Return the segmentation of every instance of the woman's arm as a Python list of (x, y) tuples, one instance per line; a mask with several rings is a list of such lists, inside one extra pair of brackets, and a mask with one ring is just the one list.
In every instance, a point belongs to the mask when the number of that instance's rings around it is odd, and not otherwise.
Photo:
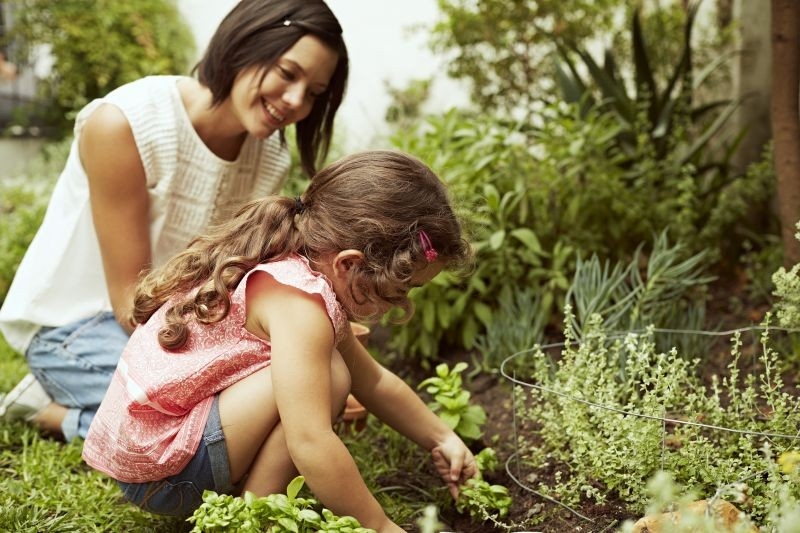
[(110, 104), (102, 104), (88, 118), (79, 139), (79, 151), (82, 164), (88, 177), (91, 206), (95, 230), (98, 238), (109, 296), (117, 321), (130, 333), (133, 328), (131, 317), (133, 295), (136, 282), (141, 271), (150, 266), (151, 260), (149, 217), (149, 202), (144, 169), (130, 126), (122, 111)]

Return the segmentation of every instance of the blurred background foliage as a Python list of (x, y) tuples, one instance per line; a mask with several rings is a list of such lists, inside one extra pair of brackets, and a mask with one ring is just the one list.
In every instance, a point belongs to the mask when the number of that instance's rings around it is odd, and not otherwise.
[[(424, 363), (436, 357), (442, 344), (478, 352), (485, 368), (497, 367), (502, 357), (494, 351), (511, 349), (501, 338), (515, 338), (530, 346), (532, 339), (542, 339), (559, 328), (568, 293), (575, 299), (587, 277), (576, 271), (591, 259), (626, 266), (628, 278), (635, 273), (641, 287), (659, 285), (663, 306), (651, 319), (656, 322), (670, 318), (670, 327), (698, 327), (700, 314), (685, 309), (702, 309), (709, 291), (680, 289), (685, 280), (680, 275), (648, 281), (651, 253), (663, 257), (668, 238), (671, 264), (692, 260), (692, 278), (706, 284), (713, 278), (728, 280), (746, 273), (763, 281), (780, 265), (780, 253), (774, 252), (777, 222), (770, 205), (776, 186), (769, 144), (762, 145), (761, 156), (737, 166), (732, 161), (747, 130), (733, 120), (746, 97), (735, 94), (730, 80), (736, 53), (729, 3), (718, 2), (700, 24), (698, 2), (602, 1), (530, 2), (439, 0), (443, 17), (431, 30), (432, 47), (450, 58), (450, 75), (469, 81), (475, 111), (461, 109), (431, 116), (413, 112), (398, 117), (397, 109), (419, 110), (422, 106), (396, 106), (387, 118), (396, 123), (393, 145), (418, 155), (442, 175), (459, 204), (477, 253), (475, 273), (466, 281), (443, 276), (412, 294), (418, 311), (410, 324), (392, 333), (397, 352), (418, 355)], [(595, 309), (607, 309), (614, 305), (613, 292), (596, 294)], [(760, 252), (759, 273), (742, 263), (742, 256)]]
[(192, 31), (181, 17), (174, 0), (132, 0), (121, 2), (110, 0), (74, 0), (54, 2), (47, 0), (16, 0), (12, 3), (14, 24), (4, 39), (4, 43), (15, 50), (15, 60), (24, 65), (30, 62), (37, 47), (46, 47), (52, 59), (52, 66), (48, 75), (38, 81), (39, 98), (34, 104), (16, 115), (23, 125), (34, 118), (45, 121), (58, 137), (71, 132), (74, 115), (89, 101), (102, 96), (119, 86), (147, 75), (187, 73), (195, 51)]

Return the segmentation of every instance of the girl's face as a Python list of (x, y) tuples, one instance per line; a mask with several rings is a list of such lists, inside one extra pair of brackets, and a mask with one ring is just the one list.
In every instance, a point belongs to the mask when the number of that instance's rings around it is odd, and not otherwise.
[(234, 113), (246, 132), (259, 138), (267, 138), (277, 130), (302, 120), (309, 115), (316, 98), (324, 93), (337, 66), (338, 54), (315, 36), (308, 34), (302, 37), (270, 67), (265, 72), (264, 67), (254, 66), (240, 72), (234, 81), (231, 91), (231, 100)]
[[(364, 296), (352, 294), (350, 287), (345, 278), (340, 278), (339, 283), (334, 282), (334, 291), (348, 314), (351, 320), (377, 319), (387, 313), (394, 306), (386, 301), (358, 303), (365, 300)], [(437, 261), (432, 263), (427, 263), (415, 272), (408, 284), (398, 283), (390, 289), (390, 296), (405, 298), (412, 288), (420, 287), (431, 281), (443, 268), (443, 264)]]

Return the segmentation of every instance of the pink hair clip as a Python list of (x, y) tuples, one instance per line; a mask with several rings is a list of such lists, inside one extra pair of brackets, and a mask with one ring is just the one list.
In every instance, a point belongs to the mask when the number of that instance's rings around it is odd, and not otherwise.
[(419, 236), (422, 248), (426, 259), (429, 264), (433, 262), (438, 258), (438, 253), (432, 244), (430, 239), (427, 234), (424, 230), (419, 230)]

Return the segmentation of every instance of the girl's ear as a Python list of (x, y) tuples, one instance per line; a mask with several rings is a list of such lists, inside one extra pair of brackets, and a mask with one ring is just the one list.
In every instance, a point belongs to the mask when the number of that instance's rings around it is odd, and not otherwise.
[(348, 249), (340, 252), (335, 256), (332, 262), (333, 273), (337, 277), (347, 277), (352, 269), (363, 262), (364, 257), (362, 252), (354, 249)]

